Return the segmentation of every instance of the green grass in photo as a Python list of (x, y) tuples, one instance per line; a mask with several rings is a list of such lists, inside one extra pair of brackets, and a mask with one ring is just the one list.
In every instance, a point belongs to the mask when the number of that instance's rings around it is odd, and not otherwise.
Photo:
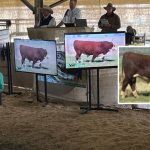
[(118, 61), (116, 56), (109, 58), (111, 57), (105, 57), (103, 62), (102, 60), (103, 59), (99, 57), (95, 58), (94, 62), (92, 62), (92, 57), (94, 56), (89, 56), (87, 57), (86, 55), (82, 55), (81, 57), (81, 61), (80, 62), (80, 58), (77, 62), (76, 59), (74, 56), (67, 56), (67, 62), (66, 67), (69, 68), (85, 68), (90, 67), (88, 68), (93, 67), (106, 67), (113, 66), (117, 66)]

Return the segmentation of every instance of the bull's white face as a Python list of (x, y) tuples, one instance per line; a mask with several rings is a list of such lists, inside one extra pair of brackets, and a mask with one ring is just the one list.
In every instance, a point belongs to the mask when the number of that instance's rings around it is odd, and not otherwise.
[(99, 46), (103, 48), (103, 53), (106, 54), (114, 47), (114, 44), (112, 42), (104, 41), (105, 42), (101, 42), (103, 43)]
[(47, 58), (47, 53), (46, 49), (45, 49), (41, 51), (41, 57), (40, 61), (42, 61)]
[(44, 59), (47, 55), (47, 52), (45, 48), (44, 51)]

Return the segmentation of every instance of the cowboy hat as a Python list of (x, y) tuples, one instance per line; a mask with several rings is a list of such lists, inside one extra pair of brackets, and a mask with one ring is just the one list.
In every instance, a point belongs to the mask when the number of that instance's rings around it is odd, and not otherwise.
[(106, 7), (103, 8), (106, 10), (109, 8), (112, 8), (114, 12), (116, 9), (117, 8), (113, 7), (113, 4), (112, 3), (108, 3)]
[(49, 7), (50, 6), (44, 5), (42, 9), (41, 7), (41, 10), (48, 10), (50, 14), (53, 14), (53, 10)]

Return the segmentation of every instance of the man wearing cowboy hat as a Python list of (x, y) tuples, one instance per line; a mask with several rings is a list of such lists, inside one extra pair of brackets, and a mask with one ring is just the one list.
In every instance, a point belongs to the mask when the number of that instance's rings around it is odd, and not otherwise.
[(51, 16), (52, 13), (53, 15), (53, 10), (48, 6), (45, 5), (41, 10), (42, 16), (40, 21), (38, 25), (40, 27), (55, 27), (56, 26), (56, 22), (54, 17)]
[(106, 14), (102, 15), (98, 23), (98, 27), (102, 29), (102, 32), (116, 32), (121, 26), (120, 19), (118, 15), (113, 12), (117, 9), (114, 7), (113, 8), (113, 4), (109, 3), (108, 3), (106, 7), (103, 8), (108, 12)]
[(81, 19), (81, 10), (78, 8), (76, 8), (77, 2), (77, 0), (70, 0), (69, 5), (70, 9), (66, 9), (68, 10), (66, 11), (62, 20), (57, 26), (58, 27), (62, 26), (64, 23), (75, 23), (76, 18), (77, 19)]

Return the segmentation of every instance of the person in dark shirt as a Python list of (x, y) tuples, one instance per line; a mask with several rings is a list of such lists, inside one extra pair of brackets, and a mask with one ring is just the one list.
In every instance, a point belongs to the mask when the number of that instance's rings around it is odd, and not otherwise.
[(126, 44), (128, 45), (132, 44), (134, 38), (136, 34), (136, 30), (131, 26), (128, 26), (126, 29)]
[(114, 7), (113, 8), (113, 4), (109, 3), (108, 3), (106, 7), (103, 8), (107, 11), (107, 13), (101, 16), (98, 23), (98, 27), (103, 30), (101, 31), (103, 32), (116, 32), (121, 26), (120, 19), (118, 15), (113, 12), (117, 9)]
[(50, 15), (53, 14), (53, 10), (48, 6), (45, 5), (41, 10), (42, 14), (41, 20), (40, 21), (38, 25), (40, 27), (56, 27), (56, 23), (55, 18)]

